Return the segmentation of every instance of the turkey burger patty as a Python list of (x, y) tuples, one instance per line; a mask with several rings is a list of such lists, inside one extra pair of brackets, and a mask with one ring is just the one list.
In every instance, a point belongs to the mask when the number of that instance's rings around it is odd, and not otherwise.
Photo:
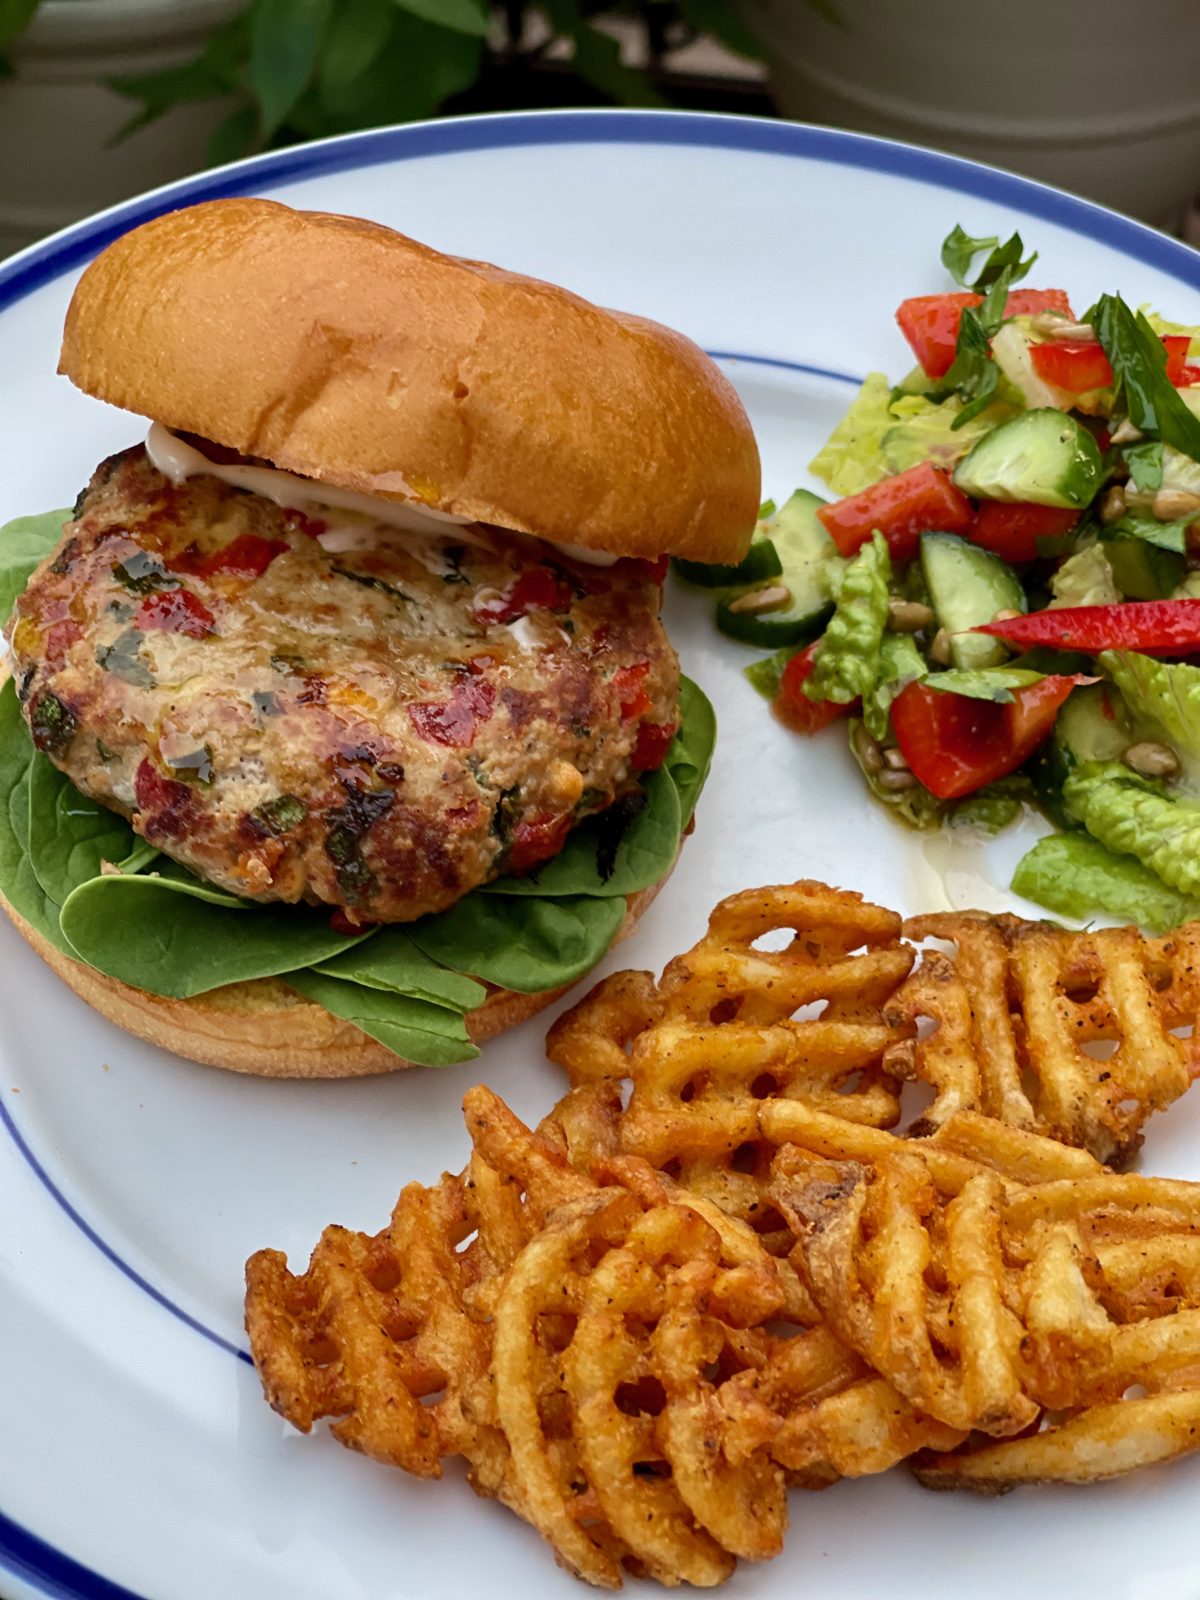
[(10, 627), (14, 674), (35, 743), (84, 793), (123, 813), (148, 841), (216, 886), (256, 901), (321, 902), (345, 908), (351, 921), (403, 922), (447, 908), (472, 888), (506, 872), (525, 870), (557, 853), (572, 825), (635, 787), (638, 773), (660, 766), (677, 726), (679, 665), (659, 620), (663, 567), (633, 558), (601, 566), (573, 560), (536, 540), (480, 525), (433, 524), (415, 533), (335, 508), (290, 509), (202, 472), (172, 483), (139, 446), (100, 465), (55, 550), (20, 598)]

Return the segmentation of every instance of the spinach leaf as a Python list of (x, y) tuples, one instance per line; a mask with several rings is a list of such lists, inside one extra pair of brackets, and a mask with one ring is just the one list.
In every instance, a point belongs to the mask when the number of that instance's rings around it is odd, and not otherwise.
[(369, 941), (315, 964), (315, 970), (323, 975), (368, 988), (393, 992), (458, 1012), (469, 1011), (482, 1004), (486, 996), (486, 989), (474, 980), (440, 966), (422, 952), (402, 927), (381, 928)]
[[(1025, 277), (1038, 258), (1036, 251), (1025, 260), (1021, 259), (1024, 247), (1019, 233), (1015, 233), (1002, 244), (998, 236), (974, 237), (967, 235), (960, 225), (956, 225), (942, 243), (940, 255), (941, 262), (957, 283), (964, 287), (985, 290), (1006, 272), (1009, 285)], [(988, 251), (987, 259), (973, 280), (970, 275), (972, 262), (982, 251)]]
[(662, 769), (650, 775), (645, 784), (646, 804), (630, 822), (617, 846), (610, 875), (604, 876), (598, 867), (604, 840), (604, 819), (590, 818), (572, 832), (560, 854), (530, 876), (498, 878), (478, 892), (496, 896), (555, 897), (586, 895), (601, 897), (626, 896), (658, 883), (670, 870), (710, 766), (716, 731), (715, 714), (704, 692), (685, 677), (680, 690), (681, 726), (669, 749)]
[(15, 603), (37, 566), (52, 552), (60, 537), (64, 523), (72, 517), (69, 508), (17, 519), (0, 528), (0, 625), (7, 622)]
[(624, 918), (626, 907), (624, 897), (579, 897), (547, 898), (483, 895), (475, 891), (446, 912), (407, 925), (410, 935), (421, 950), (439, 964), (520, 993), (537, 993), (571, 983), (588, 971), (608, 950)]
[(35, 876), (47, 896), (60, 907), (75, 887), (101, 874), (105, 859), (125, 872), (138, 872), (159, 854), (156, 848), (136, 835), (124, 818), (82, 795), (46, 757), (34, 751), (30, 764), (28, 794), (29, 815), (27, 850)]
[(65, 954), (72, 954), (60, 931), (57, 906), (46, 896), (33, 871), (28, 854), (29, 766), (34, 753), (21, 719), (14, 687), (10, 679), (0, 689), (0, 891), (13, 909), (38, 932)]
[(472, 1059), (480, 1053), (470, 1040), (461, 1012), (384, 990), (363, 987), (308, 969), (287, 974), (286, 983), (292, 988), (336, 1016), (344, 1018), (407, 1061), (436, 1068)]
[(61, 930), (75, 955), (104, 973), (146, 991), (172, 998), (187, 998), (229, 983), (286, 974), (334, 956), (346, 948), (348, 937), (332, 930), (328, 911), (296, 907), (257, 907), (211, 888), (188, 876), (130, 876), (96, 877), (74, 889), (61, 908)]
[(1117, 391), (1123, 394), (1131, 421), (1144, 432), (1154, 434), (1192, 459), (1200, 462), (1200, 420), (1192, 413), (1166, 375), (1166, 353), (1163, 344), (1142, 312), (1133, 313), (1120, 296), (1104, 295), (1086, 315), (1112, 366)]

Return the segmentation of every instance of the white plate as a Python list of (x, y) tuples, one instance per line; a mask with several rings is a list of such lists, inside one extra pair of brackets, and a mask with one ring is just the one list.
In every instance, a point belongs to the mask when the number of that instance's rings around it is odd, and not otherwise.
[[(330, 1085), (258, 1082), (183, 1063), (109, 1028), (62, 987), (4, 923), (0, 935), (0, 1581), (5, 1593), (115, 1600), (448, 1600), (484, 1594), (578, 1595), (534, 1533), (503, 1510), (475, 1499), (453, 1469), (444, 1483), (420, 1483), (283, 1426), (263, 1404), (241, 1333), (241, 1265), (255, 1247), (279, 1245), (301, 1263), (326, 1221), (376, 1230), (405, 1180), (460, 1166), (466, 1145), (457, 1106), (469, 1082), (486, 1078), (525, 1116), (546, 1110), (561, 1086), (542, 1055), (543, 1021), (508, 1036), (471, 1067)], [(1042, 255), (1034, 281), (1067, 287), (1077, 308), (1110, 289), (1200, 323), (1200, 260), (1182, 246), (1078, 200), (965, 162), (877, 141), (781, 124), (688, 115), (584, 112), (446, 122), (372, 133), (259, 159), (176, 186), (72, 229), (0, 269), (0, 519), (68, 503), (101, 456), (138, 438), (138, 423), (82, 397), (53, 372), (62, 316), (78, 270), (112, 235), (165, 208), (218, 194), (255, 193), (376, 218), (450, 251), (485, 257), (676, 325), (724, 358), (760, 432), (767, 493), (786, 494), (869, 368), (900, 374), (910, 362), (890, 315), (902, 296), (942, 287), (937, 245), (956, 220), (977, 235), (1019, 228)], [(973, 1597), (1110, 1595), (1116, 1600), (1194, 1600), (1200, 1589), (1194, 1506), (1200, 1467), (1195, 1460), (1093, 1491), (1025, 1491), (998, 1503), (925, 1493), (902, 1472), (792, 1499), (793, 1532), (778, 1562), (737, 1574), (729, 1593), (806, 1600), (913, 1600), (937, 1580)], [(669, 618), (686, 667), (714, 697), (722, 723), (715, 766), (684, 861), (635, 940), (607, 963), (657, 967), (696, 938), (717, 898), (751, 884), (807, 875), (829, 878), (908, 912), (944, 903), (940, 877), (922, 847), (868, 801), (838, 733), (807, 743), (780, 730), (739, 674), (750, 654), (715, 635), (702, 598), (672, 591)], [(1146, 1157), (1156, 1170), (1200, 1178), (1200, 1103), (1191, 1100), (1153, 1124)], [(1006, 841), (978, 870), (997, 884), (1024, 841)]]

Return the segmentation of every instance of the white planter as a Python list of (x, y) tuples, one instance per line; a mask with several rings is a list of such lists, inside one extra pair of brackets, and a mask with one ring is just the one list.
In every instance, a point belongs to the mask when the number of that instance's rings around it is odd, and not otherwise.
[(1176, 223), (1200, 183), (1200, 7), (1195, 0), (1013, 0), (997, 7), (965, 6), (958, 0), (835, 0), (847, 26), (840, 28), (823, 19), (806, 0), (743, 0), (746, 17), (766, 44), (774, 91), (784, 115), (930, 145), (1030, 175), (1160, 224)]
[(72, 220), (202, 166), (207, 139), (229, 110), (215, 103), (181, 107), (120, 145), (109, 147), (110, 139), (132, 117), (137, 105), (105, 88), (105, 78), (149, 72), (181, 63), (197, 54), (210, 30), (236, 12), (245, 0), (47, 0), (10, 52), (17, 75), (0, 84), (0, 258)]

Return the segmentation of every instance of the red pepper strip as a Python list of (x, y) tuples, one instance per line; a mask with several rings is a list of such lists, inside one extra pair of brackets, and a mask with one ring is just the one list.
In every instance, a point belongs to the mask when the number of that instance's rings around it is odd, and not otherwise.
[[(910, 298), (904, 301), (896, 312), (896, 320), (922, 368), (929, 377), (943, 377), (954, 361), (962, 312), (966, 307), (982, 304), (983, 296), (969, 291)], [(1047, 310), (1059, 311), (1069, 318), (1073, 316), (1066, 292), (1058, 289), (1041, 290), (1017, 289), (1010, 291), (1006, 303), (1006, 316), (1028, 315)]]
[(1014, 771), (1026, 761), (1051, 732), (1059, 709), (1077, 682), (1090, 681), (1067, 675), (1053, 675), (1013, 692), (1012, 702), (1002, 704), (930, 689), (922, 681), (909, 684), (891, 704), (892, 724), (899, 748), (917, 779), (940, 800), (959, 799)]
[(1166, 350), (1166, 373), (1169, 380), (1174, 386), (1180, 386), (1186, 365), (1191, 339), (1189, 335), (1162, 335), (1162, 342)]
[(850, 557), (878, 530), (887, 541), (893, 561), (903, 564), (917, 554), (920, 533), (933, 530), (965, 534), (974, 517), (970, 501), (952, 482), (947, 473), (925, 461), (913, 468), (875, 484), (857, 494), (820, 508), (817, 514), (841, 555)]
[(1200, 599), (1122, 602), (1118, 604), (1049, 609), (1007, 620), (992, 622), (973, 630), (996, 637), (1025, 648), (1043, 645), (1089, 653), (1115, 648), (1189, 655), (1200, 650)]
[(806, 646), (790, 658), (783, 671), (779, 689), (773, 702), (773, 709), (778, 719), (794, 731), (807, 735), (813, 734), (828, 726), (841, 716), (856, 709), (859, 703), (845, 705), (831, 701), (814, 701), (805, 694), (804, 685), (814, 669), (819, 640)]
[(572, 820), (570, 813), (557, 815), (542, 813), (527, 821), (518, 822), (514, 828), (505, 865), (510, 872), (526, 871), (557, 855), (565, 842)]
[(210, 610), (193, 592), (182, 588), (154, 593), (143, 601), (134, 619), (134, 626), (141, 631), (161, 631), (198, 639), (206, 637), (213, 631), (215, 620)]
[(1010, 562), (1029, 562), (1038, 558), (1038, 540), (1065, 535), (1078, 522), (1080, 513), (1075, 509), (1051, 507), (1030, 503), (1014, 503), (982, 501), (965, 536), (969, 541), (1000, 556)]

